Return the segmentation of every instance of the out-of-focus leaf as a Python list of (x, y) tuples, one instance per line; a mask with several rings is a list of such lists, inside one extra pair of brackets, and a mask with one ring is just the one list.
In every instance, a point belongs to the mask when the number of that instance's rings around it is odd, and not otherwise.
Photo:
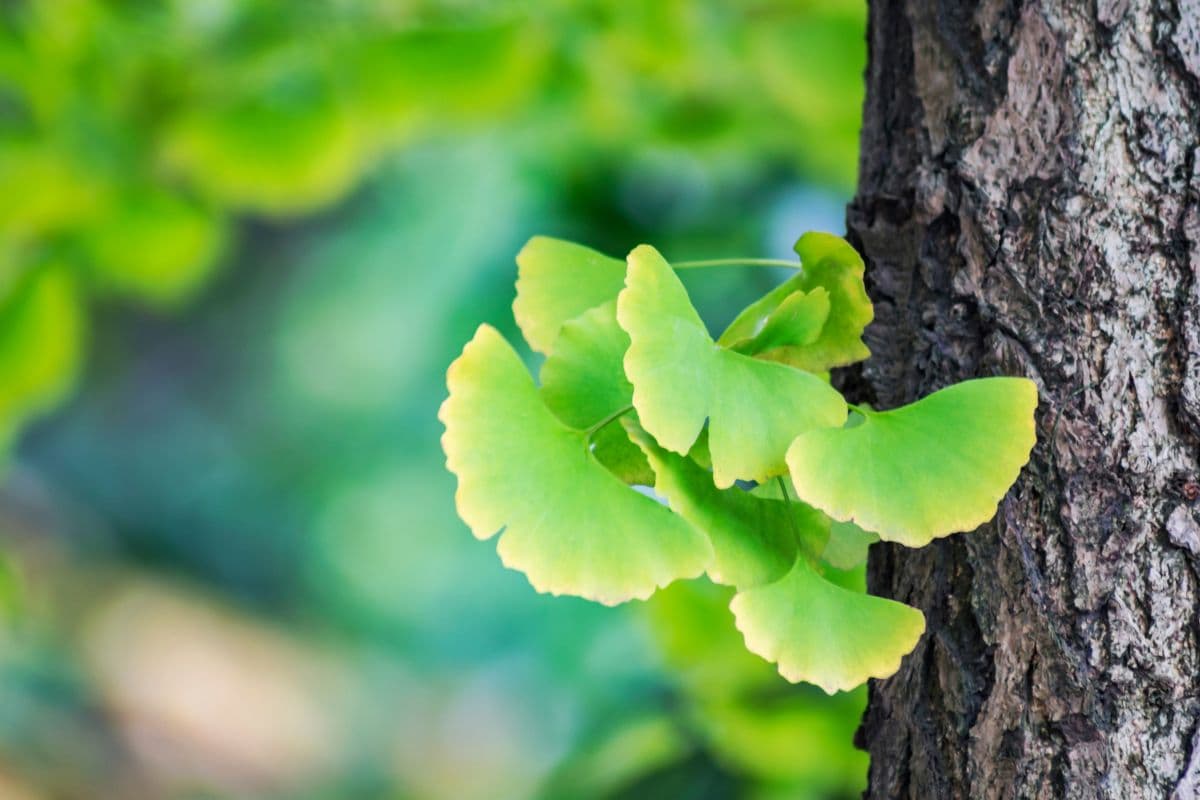
[(137, 296), (157, 306), (171, 306), (189, 297), (210, 274), (222, 251), (227, 237), (225, 222), (215, 212), (176, 194), (152, 187), (127, 190), (82, 232), (82, 242), (93, 277), (102, 288)]
[(347, 86), (356, 111), (367, 126), (381, 126), (386, 135), (426, 121), (441, 126), (456, 120), (495, 119), (521, 103), (538, 85), (547, 50), (537, 27), (525, 23), (464, 27), (417, 27), (358, 35), (348, 42), (344, 59)]
[(26, 269), (0, 298), (0, 442), (7, 444), (21, 423), (54, 406), (73, 386), (82, 356), (84, 319), (75, 283), (68, 271), (59, 265), (45, 265)]
[(170, 127), (163, 147), (169, 163), (215, 201), (238, 209), (267, 214), (294, 214), (325, 205), (343, 195), (358, 176), (366, 157), (359, 131), (344, 100), (319, 64), (269, 66), (244, 85), (223, 86), (192, 106)]

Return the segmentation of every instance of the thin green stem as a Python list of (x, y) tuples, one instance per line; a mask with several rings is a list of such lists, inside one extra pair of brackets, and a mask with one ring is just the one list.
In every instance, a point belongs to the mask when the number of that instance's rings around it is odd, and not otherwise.
[(800, 267), (799, 262), (779, 259), (761, 258), (725, 258), (719, 259), (679, 261), (670, 263), (673, 268), (695, 268), (729, 266), (772, 266), (796, 269)]
[(635, 408), (630, 405), (608, 415), (586, 429), (585, 445), (590, 447), (595, 434), (605, 427)]
[(788, 505), (788, 515), (789, 525), (792, 530), (793, 535), (798, 547), (802, 542), (800, 530), (792, 511), (792, 500), (783, 476), (776, 476), (777, 482), (782, 495), (782, 499)]
[(865, 417), (870, 415), (871, 409), (851, 403), (847, 403), (847, 407)]

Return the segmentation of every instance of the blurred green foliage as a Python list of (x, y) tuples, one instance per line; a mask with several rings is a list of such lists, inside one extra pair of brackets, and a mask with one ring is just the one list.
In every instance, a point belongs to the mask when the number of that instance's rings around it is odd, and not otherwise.
[[(0, 630), (0, 791), (31, 796), (480, 797), (826, 797), (856, 792), (866, 759), (849, 745), (863, 695), (824, 696), (785, 684), (741, 648), (723, 607), (686, 585), (658, 604), (607, 610), (535, 596), (456, 521), (434, 421), (446, 365), (481, 317), (510, 333), (515, 249), (535, 231), (566, 235), (617, 253), (650, 238), (676, 257), (758, 253), (838, 215), (837, 202), (854, 181), (866, 10), (850, 0), (423, 2), (416, 0), (18, 0), (0, 6), (0, 438), (20, 444), (0, 501), (0, 548), (9, 554), (0, 604), (22, 610), (22, 626)], [(710, 273), (689, 286), (702, 313), (719, 323), (774, 280)], [(82, 377), (82, 389), (64, 410), (29, 428), (30, 420), (61, 404)]]

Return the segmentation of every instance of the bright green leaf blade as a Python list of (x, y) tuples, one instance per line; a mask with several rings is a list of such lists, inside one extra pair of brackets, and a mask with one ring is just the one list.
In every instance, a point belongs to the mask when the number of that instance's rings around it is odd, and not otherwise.
[[(615, 315), (615, 299), (587, 311), (564, 325), (540, 372), (542, 396), (548, 407), (568, 426), (578, 429), (586, 429), (629, 407), (632, 401), (632, 388), (624, 375), (622, 361), (629, 342), (628, 335), (618, 326)], [(593, 440), (593, 455), (627, 484), (649, 485), (653, 482), (653, 474), (640, 448), (633, 444), (619, 424), (610, 424), (598, 431)]]
[(633, 402), (643, 426), (664, 448), (685, 455), (708, 419), (709, 444), (715, 485), (728, 488), (737, 478), (762, 482), (785, 471), (784, 455), (789, 442), (801, 433), (816, 428), (839, 426), (846, 420), (846, 406), (840, 395), (818, 377), (784, 365), (767, 362), (722, 349), (712, 341), (675, 273), (657, 251), (643, 244), (629, 255), (626, 286), (618, 298), (617, 319), (632, 341), (624, 359), (625, 372), (634, 387)]
[(714, 486), (711, 474), (686, 457), (671, 453), (658, 446), (644, 431), (628, 423), (631, 437), (644, 451), (656, 476), (655, 492), (667, 500), (671, 509), (709, 537), (715, 554), (707, 572), (714, 582), (745, 588), (775, 581), (788, 572), (796, 558), (798, 543), (813, 558), (824, 549), (829, 530), (829, 518), (805, 504), (760, 498), (738, 488), (719, 489)]
[(530, 347), (544, 354), (550, 353), (563, 325), (589, 309), (615, 298), (624, 284), (625, 264), (589, 248), (567, 241), (537, 235), (527, 243), (517, 256), (518, 274), (516, 285), (517, 296), (513, 304), (514, 317)]
[(737, 343), (731, 348), (740, 352), (751, 353), (763, 352), (782, 347), (798, 347), (812, 343), (819, 337), (830, 312), (829, 294), (823, 287), (817, 287), (810, 292), (793, 292), (764, 320), (762, 329), (751, 338)]
[[(717, 341), (724, 346), (737, 346), (740, 351), (816, 373), (857, 362), (869, 357), (869, 352), (861, 338), (864, 329), (873, 320), (873, 309), (863, 282), (865, 268), (858, 253), (842, 238), (827, 233), (811, 232), (803, 235), (796, 244), (802, 271), (781, 284), (741, 313)], [(826, 291), (829, 304), (828, 315), (816, 339), (803, 343), (775, 342), (756, 339), (772, 317), (798, 292), (813, 293), (818, 289)]]
[(829, 693), (853, 688), (871, 678), (887, 677), (898, 670), (902, 657), (913, 649), (925, 628), (922, 612), (894, 601), (844, 589), (820, 576), (802, 556), (786, 576), (774, 583), (740, 592), (730, 604), (749, 650), (778, 665), (781, 674), (791, 682), (812, 682)]
[(456, 498), (459, 513), (477, 538), (486, 539), (506, 527), (497, 549), (504, 564), (525, 573), (537, 591), (576, 595), (607, 604), (648, 597), (657, 588), (704, 571), (712, 552), (704, 536), (660, 504), (630, 488), (611, 474), (585, 449), (585, 435), (561, 424), (546, 407), (518, 356), (494, 329), (483, 325), (448, 371), (449, 396), (438, 414), (446, 428), (442, 441), (449, 469), (458, 479)]
[(830, 313), (820, 335), (814, 342), (798, 347), (787, 347), (765, 352), (768, 357), (805, 369), (820, 371), (865, 360), (871, 354), (860, 336), (874, 317), (873, 307), (865, 289), (863, 280), (865, 268), (860, 256), (843, 238), (826, 233), (810, 232), (803, 235), (796, 244), (795, 249), (803, 264), (799, 285), (808, 292), (822, 286), (829, 294)]
[(633, 388), (623, 372), (623, 359), (629, 344), (629, 336), (617, 324), (615, 299), (591, 309), (564, 324), (540, 372), (541, 394), (548, 407), (569, 427), (584, 429), (631, 405)]
[(999, 503), (1027, 461), (1035, 441), (1034, 412), (1038, 401), (1035, 384), (1023, 378), (990, 378), (964, 382), (942, 390), (912, 404), (888, 412), (869, 412), (861, 424), (849, 428), (812, 431), (796, 439), (788, 453), (788, 463), (798, 496), (840, 521), (852, 521), (885, 539), (916, 547), (950, 533), (972, 530), (993, 516)]
[(869, 546), (880, 539), (878, 535), (862, 529), (850, 522), (831, 521), (829, 540), (821, 554), (821, 560), (838, 569), (849, 569), (863, 563), (867, 558)]
[[(798, 287), (802, 275), (797, 273), (742, 310), (718, 338), (717, 343), (722, 346), (731, 348), (751, 341), (765, 326), (772, 313), (776, 311), (785, 299), (804, 291)], [(802, 265), (796, 263), (797, 270)]]
[(631, 441), (625, 430), (617, 421), (597, 431), (593, 438), (592, 447), (593, 456), (612, 473), (626, 484), (650, 487), (654, 482), (654, 474), (642, 450)]

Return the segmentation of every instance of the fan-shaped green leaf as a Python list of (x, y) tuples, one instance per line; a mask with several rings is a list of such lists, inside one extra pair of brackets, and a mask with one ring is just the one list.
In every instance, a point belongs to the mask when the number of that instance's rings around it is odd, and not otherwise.
[(459, 513), (477, 538), (487, 539), (504, 527), (498, 550), (504, 565), (524, 572), (537, 590), (557, 594), (573, 594), (607, 604), (648, 597), (656, 588), (703, 571), (712, 555), (705, 536), (655, 501), (622, 484), (586, 450), (586, 434), (566, 427), (548, 410), (516, 353), (493, 328), (482, 325), (448, 372), (449, 396), (438, 414), (447, 429), (442, 440), (448, 467), (458, 478), (457, 503)]
[[(810, 231), (799, 238), (795, 248), (801, 259), (802, 270), (743, 311), (717, 341), (721, 345), (734, 347), (743, 352), (817, 373), (863, 360), (870, 354), (860, 337), (873, 318), (873, 309), (863, 283), (864, 265), (858, 254), (845, 240), (831, 234)], [(797, 292), (813, 294), (818, 288), (826, 292), (829, 305), (827, 316), (817, 336), (810, 341), (798, 342), (783, 341), (778, 338), (760, 338), (759, 334), (767, 329), (769, 321), (798, 300), (793, 299)], [(775, 320), (775, 326), (786, 329), (784, 318)]]
[(830, 308), (829, 295), (822, 287), (817, 287), (810, 292), (796, 291), (785, 298), (762, 322), (762, 327), (749, 338), (734, 343), (729, 347), (740, 352), (751, 353), (765, 352), (781, 347), (797, 347), (809, 344), (818, 338), (828, 317)]
[(783, 579), (766, 585), (741, 591), (730, 604), (749, 650), (778, 665), (781, 674), (791, 682), (810, 681), (830, 693), (853, 688), (871, 678), (887, 677), (897, 670), (903, 656), (913, 649), (924, 630), (924, 616), (917, 610), (903, 604), (842, 588), (821, 576), (802, 555)]
[[(629, 407), (632, 402), (632, 388), (624, 375), (622, 361), (629, 342), (628, 335), (618, 326), (615, 315), (615, 300), (610, 300), (565, 323), (541, 370), (541, 394), (548, 407), (568, 426), (582, 430), (589, 428)], [(621, 426), (613, 423), (598, 430), (593, 437), (593, 452), (596, 458), (626, 483), (648, 485), (653, 482), (653, 474), (640, 448), (632, 443)]]
[(590, 309), (615, 298), (623, 286), (626, 268), (623, 262), (572, 242), (536, 235), (528, 242), (517, 256), (518, 274), (513, 312), (517, 323), (530, 347), (539, 352), (550, 354), (563, 324)]
[(667, 500), (672, 510), (709, 536), (715, 554), (707, 572), (714, 582), (743, 587), (756, 586), (779, 579), (790, 569), (796, 557), (798, 544), (813, 558), (824, 549), (829, 529), (829, 518), (805, 504), (758, 497), (739, 488), (716, 489), (711, 474), (689, 459), (663, 450), (644, 431), (632, 424), (627, 424), (631, 437), (644, 451), (655, 474), (655, 492)]
[(786, 456), (798, 496), (836, 519), (853, 522), (887, 540), (915, 547), (951, 533), (971, 530), (992, 517), (1001, 498), (1016, 479), (1035, 442), (1034, 417), (1038, 394), (1033, 383), (1022, 378), (991, 378), (964, 382), (942, 390), (912, 404), (887, 412), (867, 411), (862, 424), (846, 428), (811, 431), (797, 438)]
[(564, 324), (540, 371), (541, 393), (547, 405), (565, 424), (578, 429), (585, 429), (612, 414), (631, 405), (633, 388), (623, 372), (623, 359), (629, 344), (629, 336), (617, 324), (615, 299), (593, 308)]
[(688, 452), (707, 420), (715, 485), (728, 488), (737, 478), (762, 482), (785, 471), (784, 455), (788, 443), (798, 435), (814, 428), (840, 426), (846, 418), (846, 405), (838, 393), (814, 375), (783, 365), (762, 361), (718, 347), (709, 336), (675, 273), (656, 250), (643, 244), (629, 255), (626, 286), (618, 298), (617, 317), (632, 341), (624, 360), (625, 372), (634, 388), (633, 402), (644, 428), (666, 449), (682, 454)]

